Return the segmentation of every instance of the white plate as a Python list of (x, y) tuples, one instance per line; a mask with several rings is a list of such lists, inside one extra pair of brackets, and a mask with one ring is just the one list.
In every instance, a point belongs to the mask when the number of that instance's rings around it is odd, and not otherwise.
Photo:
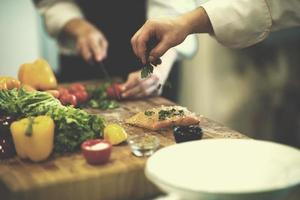
[(300, 150), (288, 146), (270, 142), (246, 139), (210, 139), (183, 143), (174, 145), (161, 149), (148, 159), (145, 172), (148, 178), (165, 192), (177, 195), (183, 199), (231, 199), (262, 199), (264, 200), (280, 198), (288, 193), (292, 189), (297, 188), (300, 183)]

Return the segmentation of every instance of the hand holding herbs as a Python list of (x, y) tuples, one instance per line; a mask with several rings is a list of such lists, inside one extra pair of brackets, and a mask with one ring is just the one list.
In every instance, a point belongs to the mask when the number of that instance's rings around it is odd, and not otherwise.
[(150, 61), (149, 58), (149, 53), (155, 46), (157, 42), (154, 38), (151, 38), (149, 42), (147, 44), (146, 56), (147, 60), (146, 64), (144, 65), (141, 71), (141, 78), (146, 78), (152, 74), (154, 69), (154, 66), (156, 66), (162, 63), (161, 59), (159, 57), (158, 59), (154, 61)]

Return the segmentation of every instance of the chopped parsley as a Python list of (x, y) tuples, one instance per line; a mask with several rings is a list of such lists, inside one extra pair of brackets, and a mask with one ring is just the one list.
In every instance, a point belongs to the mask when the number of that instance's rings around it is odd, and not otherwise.
[(154, 68), (152, 64), (149, 62), (147, 62), (145, 66), (142, 68), (141, 73), (141, 78), (146, 78), (153, 73)]
[(168, 118), (170, 118), (176, 116), (182, 116), (184, 115), (184, 111), (182, 110), (177, 110), (173, 108), (174, 109), (168, 110), (160, 110), (158, 114), (159, 114), (159, 120), (164, 120)]

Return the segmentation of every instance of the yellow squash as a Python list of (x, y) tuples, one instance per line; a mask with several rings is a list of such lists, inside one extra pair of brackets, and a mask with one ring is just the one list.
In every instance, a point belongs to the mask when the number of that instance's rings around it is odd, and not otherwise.
[(11, 77), (1, 76), (0, 77), (0, 90), (5, 90), (10, 89), (8, 90), (15, 88), (19, 88), (20, 86), (20, 81), (18, 81), (18, 80)]
[(22, 84), (25, 84), (30, 86), (38, 90), (48, 90), (55, 89), (57, 86), (57, 81), (53, 72), (50, 66), (46, 60), (42, 59), (37, 59), (35, 62), (31, 63), (26, 63), (22, 65), (21, 66), (18, 73), (18, 77)]
[(40, 116), (36, 117), (26, 118), (13, 122), (10, 127), (13, 139), (18, 156), (23, 159), (28, 158), (33, 161), (42, 161), (48, 158), (51, 153), (53, 149), (53, 145), (55, 125), (53, 120), (48, 116)]

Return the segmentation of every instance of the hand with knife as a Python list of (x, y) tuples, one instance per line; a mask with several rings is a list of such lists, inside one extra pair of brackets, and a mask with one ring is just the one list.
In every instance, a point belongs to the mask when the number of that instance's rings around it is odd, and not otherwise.
[(106, 58), (107, 55), (108, 43), (103, 33), (89, 22), (83, 19), (73, 19), (68, 22), (64, 27), (64, 32), (70, 35), (75, 38), (76, 42), (76, 49), (79, 54), (83, 57), (86, 62), (88, 62), (92, 59), (94, 59), (98, 62), (99, 62)]

